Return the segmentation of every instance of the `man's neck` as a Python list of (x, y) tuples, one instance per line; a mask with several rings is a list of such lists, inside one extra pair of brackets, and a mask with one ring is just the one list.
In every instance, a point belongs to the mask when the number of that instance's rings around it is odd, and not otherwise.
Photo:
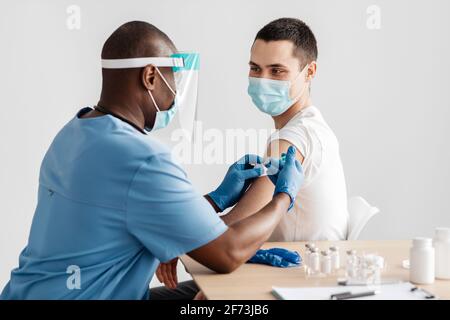
[(137, 103), (130, 103), (130, 101), (121, 101), (118, 99), (108, 99), (102, 95), (97, 105), (100, 106), (113, 114), (117, 115), (131, 122), (140, 128), (143, 129), (145, 125), (145, 120), (144, 115), (141, 109)]
[(295, 115), (303, 109), (308, 107), (312, 105), (312, 101), (309, 95), (308, 96), (302, 99), (301, 99), (295, 103), (286, 111), (280, 115), (276, 116), (273, 117), (274, 122), (275, 126), (276, 129), (280, 129), (284, 127)]

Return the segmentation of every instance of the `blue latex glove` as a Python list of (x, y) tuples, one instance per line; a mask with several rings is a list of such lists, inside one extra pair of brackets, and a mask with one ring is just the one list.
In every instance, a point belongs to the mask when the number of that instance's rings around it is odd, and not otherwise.
[(220, 209), (222, 211), (236, 204), (249, 186), (253, 179), (261, 175), (263, 171), (262, 168), (254, 168), (251, 164), (258, 163), (262, 163), (263, 159), (256, 155), (247, 154), (232, 165), (229, 168), (222, 182), (216, 190), (208, 194), (209, 196)]
[(296, 158), (296, 150), (294, 146), (290, 146), (286, 154), (282, 154), (282, 156), (279, 160), (271, 158), (271, 162), (267, 165), (269, 171), (271, 166), (279, 168), (278, 172), (274, 174), (268, 176), (271, 181), (275, 184), (275, 190), (274, 194), (282, 192), (287, 193), (291, 199), (291, 203), (289, 209), (291, 209), (294, 203), (296, 195), (297, 195), (304, 180), (303, 168), (300, 162)]
[(247, 262), (249, 263), (253, 263), (270, 265), (276, 267), (282, 267), (282, 268), (298, 266), (302, 263), (302, 259), (299, 253), (294, 251), (290, 251), (286, 249), (280, 248), (272, 248), (266, 250), (262, 249), (258, 250), (254, 256)]

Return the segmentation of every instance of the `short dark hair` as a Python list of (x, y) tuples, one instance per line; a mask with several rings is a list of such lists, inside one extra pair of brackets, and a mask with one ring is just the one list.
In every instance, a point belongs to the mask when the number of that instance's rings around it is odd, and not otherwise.
[(302, 59), (305, 65), (313, 61), (317, 60), (318, 52), (316, 40), (314, 35), (310, 28), (301, 20), (294, 18), (280, 18), (269, 23), (262, 28), (256, 35), (255, 40), (260, 39), (266, 41), (289, 40), (295, 45), (294, 54)]
[(175, 48), (169, 37), (163, 32), (152, 24), (142, 21), (131, 21), (122, 25), (111, 34), (104, 44), (101, 55), (102, 59), (114, 59), (133, 58), (151, 56), (158, 56), (162, 45), (167, 46), (171, 48)]

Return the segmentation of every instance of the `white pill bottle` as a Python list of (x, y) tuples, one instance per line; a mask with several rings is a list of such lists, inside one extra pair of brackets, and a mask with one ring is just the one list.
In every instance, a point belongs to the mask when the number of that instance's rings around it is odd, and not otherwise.
[(413, 239), (413, 244), (410, 250), (410, 281), (417, 284), (430, 284), (434, 282), (435, 274), (435, 251), (432, 245), (432, 238), (425, 238), (419, 237)]
[(433, 240), (433, 245), (435, 249), (435, 275), (437, 279), (450, 279), (450, 228), (436, 228), (435, 232), (435, 236)]

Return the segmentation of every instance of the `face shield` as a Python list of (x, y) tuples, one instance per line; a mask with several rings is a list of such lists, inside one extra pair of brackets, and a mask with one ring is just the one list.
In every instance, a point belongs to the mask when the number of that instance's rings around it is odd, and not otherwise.
[(191, 139), (193, 134), (196, 117), (198, 90), (199, 53), (186, 53), (182, 52), (174, 54), (169, 57), (148, 57), (120, 59), (102, 59), (102, 68), (107, 69), (115, 69), (142, 68), (148, 65), (152, 65), (156, 67), (171, 67), (174, 75), (176, 98), (178, 106), (178, 110), (175, 117), (179, 126), (185, 134), (185, 138)]

